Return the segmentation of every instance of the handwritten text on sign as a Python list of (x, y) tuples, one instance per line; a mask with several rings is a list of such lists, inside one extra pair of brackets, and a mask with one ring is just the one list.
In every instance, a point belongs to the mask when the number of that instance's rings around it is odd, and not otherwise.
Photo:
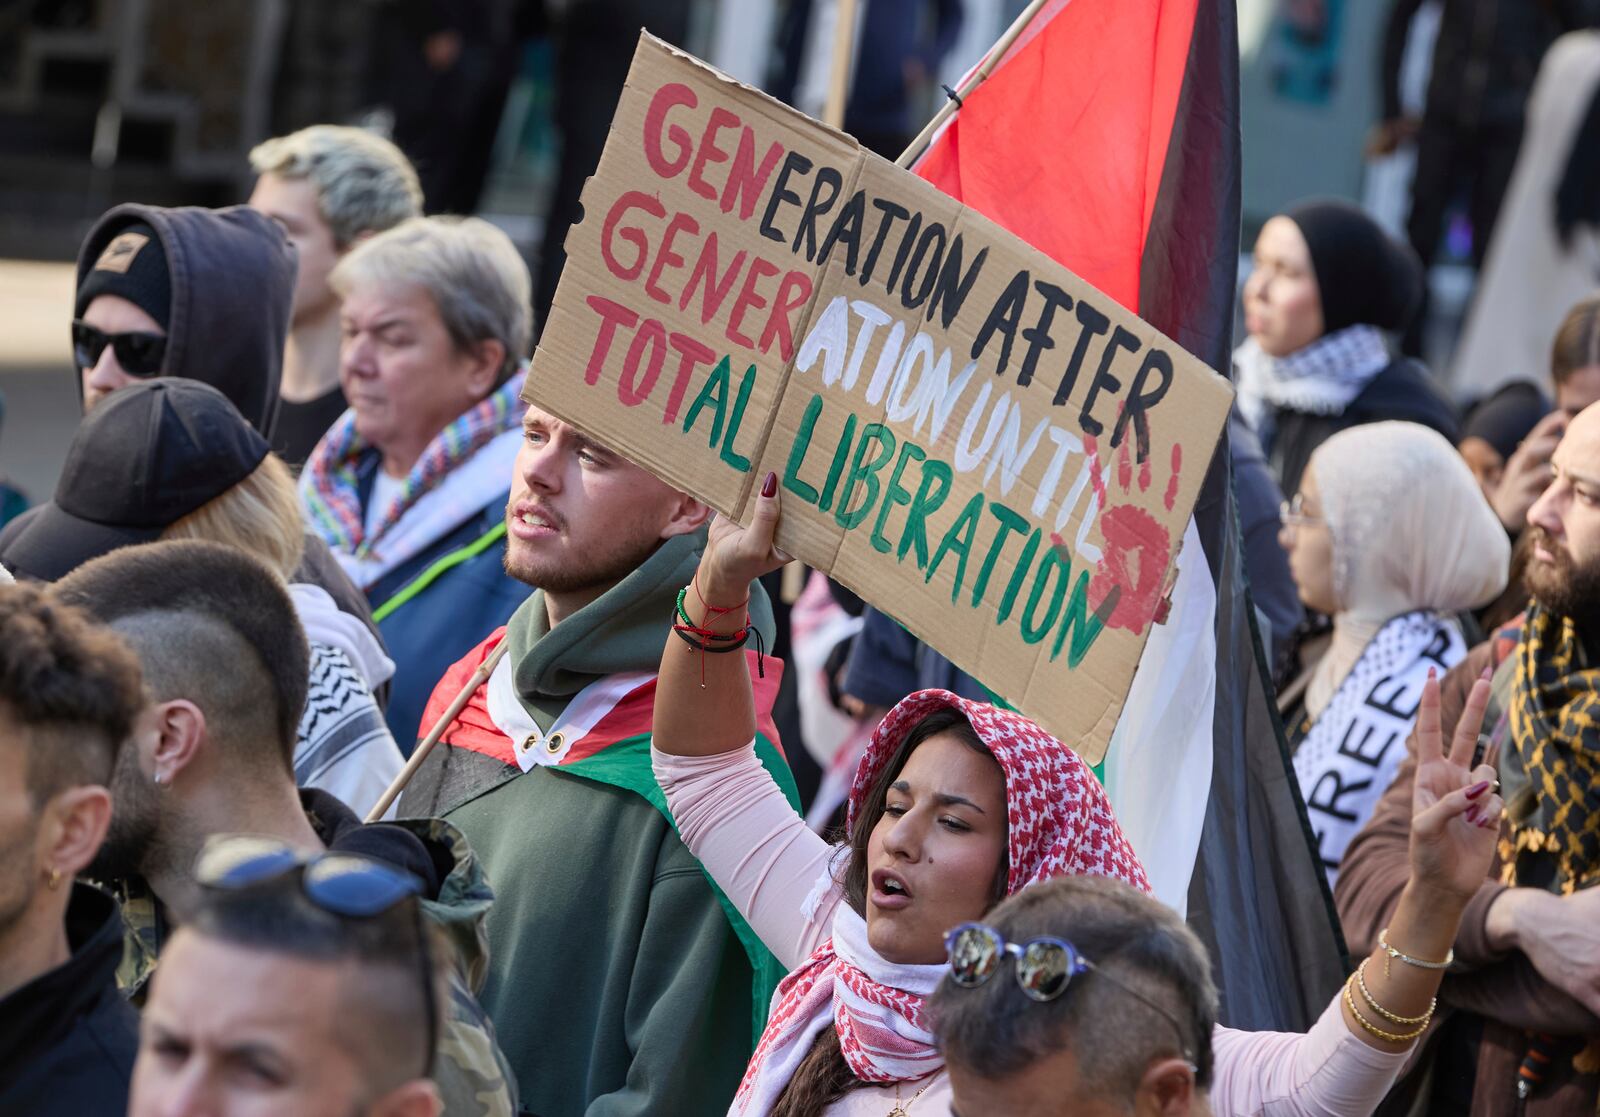
[(986, 219), (836, 133), (644, 35), (597, 172), (583, 193), (585, 217), (567, 239), (568, 261), (526, 391), (528, 399), (727, 514), (744, 519), (757, 483), (771, 469), (783, 480), (782, 548), (847, 584), (1094, 761), (1104, 752), (1230, 399), (1224, 382), (1150, 327)]

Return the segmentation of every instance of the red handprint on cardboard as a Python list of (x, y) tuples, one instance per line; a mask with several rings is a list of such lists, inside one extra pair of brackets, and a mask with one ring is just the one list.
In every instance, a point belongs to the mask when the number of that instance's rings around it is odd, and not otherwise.
[[(1097, 506), (1101, 509), (1100, 526), (1104, 546), (1087, 594), (1095, 614), (1107, 626), (1141, 635), (1149, 624), (1164, 620), (1173, 545), (1169, 531), (1141, 505), (1127, 500), (1134, 492), (1149, 493), (1155, 481), (1149, 458), (1134, 467), (1128, 441), (1124, 441), (1117, 458), (1116, 481), (1117, 493), (1109, 495), (1095, 437), (1084, 439)], [(1163, 495), (1163, 504), (1170, 512), (1176, 501), (1182, 465), (1182, 445), (1172, 445), (1169, 475)], [(1054, 534), (1051, 541), (1066, 554), (1066, 543)]]

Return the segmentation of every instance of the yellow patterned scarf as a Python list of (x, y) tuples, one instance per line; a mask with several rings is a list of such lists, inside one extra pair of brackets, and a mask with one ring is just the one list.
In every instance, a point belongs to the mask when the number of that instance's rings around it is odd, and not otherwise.
[(1600, 668), (1580, 668), (1579, 642), (1573, 621), (1536, 607), (1530, 611), (1518, 649), (1510, 703), (1511, 741), (1537, 793), (1537, 807), (1505, 827), (1500, 843), (1504, 883), (1542, 888), (1567, 895), (1600, 880)]

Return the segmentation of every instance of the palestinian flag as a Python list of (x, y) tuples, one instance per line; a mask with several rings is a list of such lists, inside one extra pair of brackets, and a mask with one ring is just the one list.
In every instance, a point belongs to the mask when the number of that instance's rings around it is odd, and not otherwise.
[[(527, 772), (536, 767), (550, 767), (572, 776), (633, 792), (650, 802), (676, 830), (677, 826), (653, 773), (650, 751), (657, 675), (654, 671), (619, 672), (599, 679), (572, 697), (549, 732), (542, 731), (517, 698), (510, 656), (502, 657), (488, 680), (478, 686), (439, 739), (441, 745), (477, 753)], [(771, 715), (785, 666), (780, 660), (745, 651), (757, 715), (756, 753), (797, 811), (800, 800)], [(752, 964), (752, 1045), (759, 1039), (775, 989), (787, 972), (708, 873), (706, 877)], [(432, 694), (420, 724), (434, 726), (507, 633), (503, 625), (448, 670)]]
[[(1233, 0), (1049, 0), (916, 162), (915, 172), (1050, 255), (1227, 375), (1239, 237), (1240, 138), (1237, 28)], [(1211, 463), (1181, 554), (1171, 617), (1153, 629), (1105, 763), (1105, 777), (1115, 809), (1162, 899), (1183, 911), (1212, 952), (1224, 1023), (1243, 1029), (1305, 1030), (1322, 1011), (1343, 980), (1343, 946), (1298, 799), (1244, 575), (1226, 433)]]

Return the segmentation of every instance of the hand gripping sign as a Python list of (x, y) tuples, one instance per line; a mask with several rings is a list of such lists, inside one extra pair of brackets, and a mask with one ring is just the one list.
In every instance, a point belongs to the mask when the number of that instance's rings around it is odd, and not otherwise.
[(566, 238), (567, 261), (524, 398), (729, 516), (747, 521), (758, 486), (769, 470), (781, 478), (780, 548), (841, 581), (1095, 762), (1107, 745), (1232, 396), (1228, 383), (1152, 328), (1008, 232), (843, 136), (643, 34), (597, 172), (583, 192), (584, 219)]

